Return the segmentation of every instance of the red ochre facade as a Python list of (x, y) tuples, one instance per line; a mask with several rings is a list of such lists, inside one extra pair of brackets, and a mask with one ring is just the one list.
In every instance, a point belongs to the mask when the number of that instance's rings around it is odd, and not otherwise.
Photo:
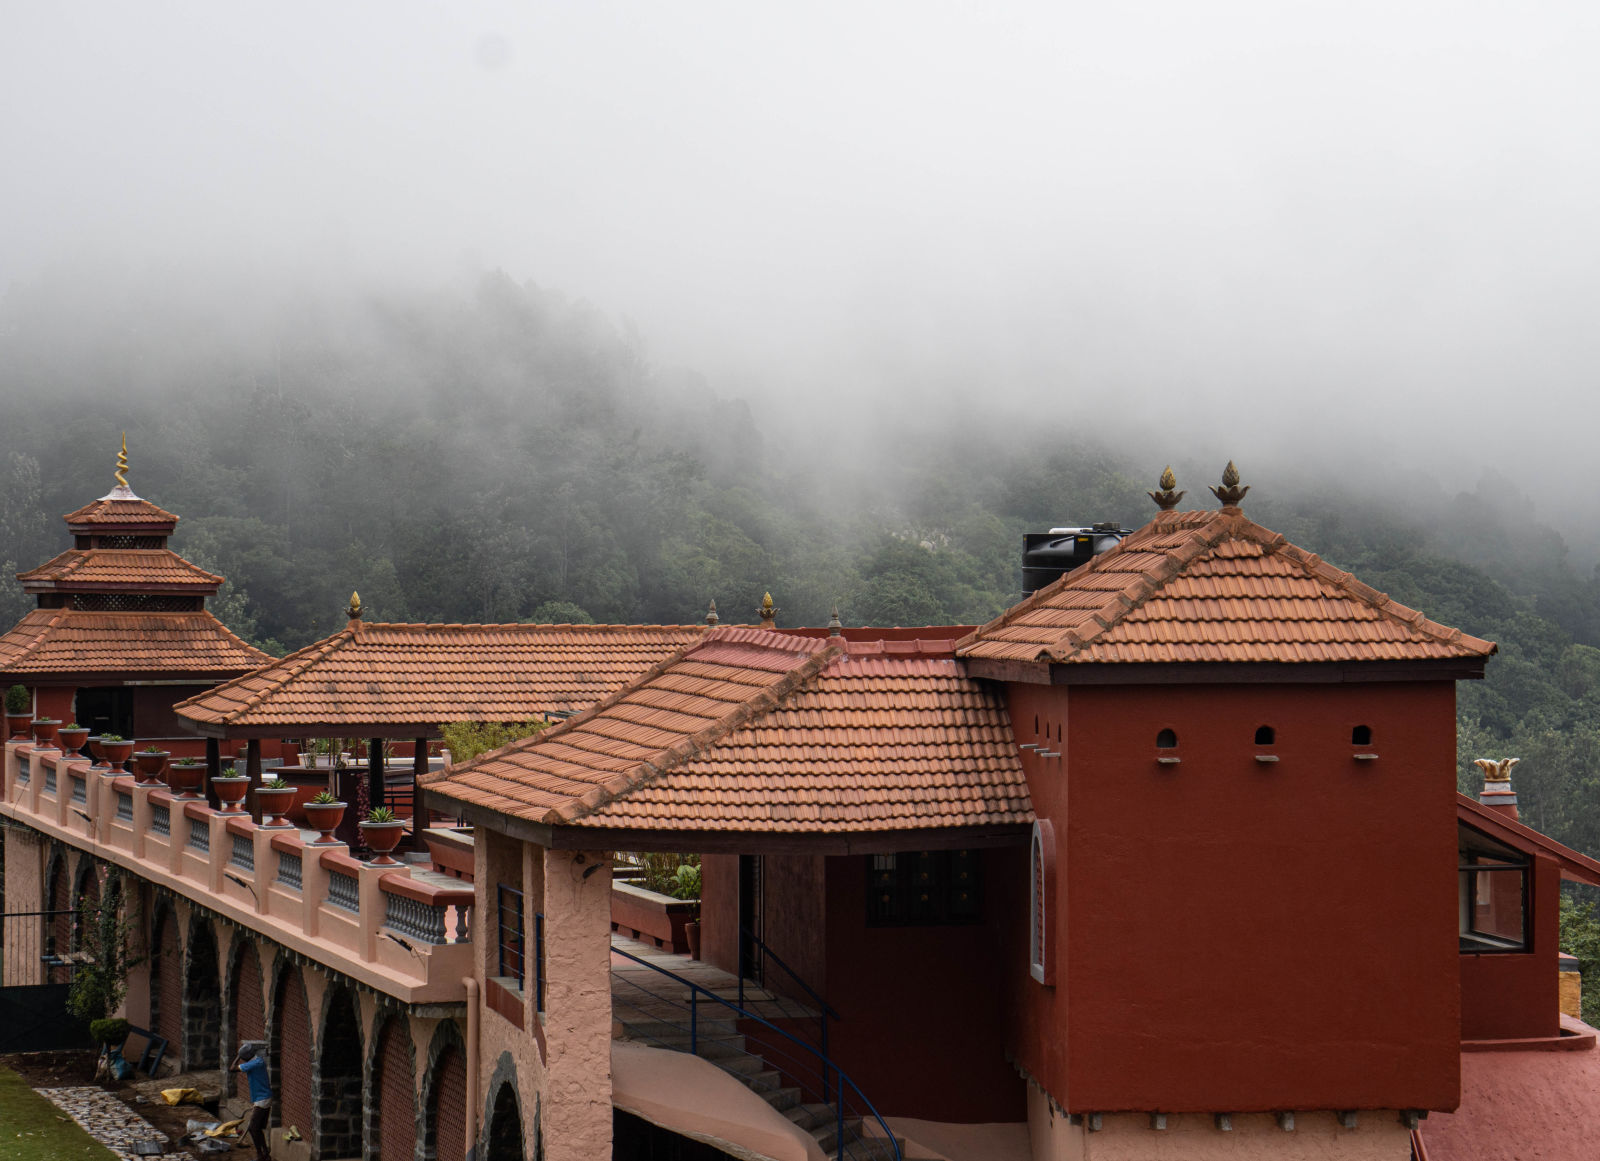
[(1527, 928), (1530, 946), (1523, 952), (1464, 954), (1459, 955), (1462, 1012), (1461, 1035), (1463, 1042), (1554, 1038), (1560, 1035), (1559, 978), (1559, 922), (1560, 868), (1555, 859), (1535, 855), (1530, 861)]
[[(1056, 984), (1052, 989), (1027, 978), (1010, 988), (1009, 1049), (1017, 1064), (1069, 1111), (1247, 1112), (1286, 1109), (1455, 1108), (1459, 1089), (1460, 995), (1455, 931), (1454, 684), (1438, 681), (1339, 684), (1009, 685), (1008, 704), (1019, 745), (1048, 738), (1062, 758), (1024, 757), (1035, 813), (1053, 824), (1058, 849), (1056, 913), (1047, 923)], [(1027, 909), (1018, 905), (1006, 947), (1027, 947)], [(1372, 728), (1371, 745), (1351, 744), (1358, 724)], [(1178, 746), (1158, 751), (1157, 733), (1174, 731)], [(1261, 726), (1273, 728), (1272, 745), (1255, 744)]]

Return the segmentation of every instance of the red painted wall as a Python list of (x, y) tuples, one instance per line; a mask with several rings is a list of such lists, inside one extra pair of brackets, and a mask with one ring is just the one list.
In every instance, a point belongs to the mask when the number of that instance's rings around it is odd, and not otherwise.
[(1004, 1054), (1006, 959), (1002, 952), (1011, 914), (1026, 915), (1026, 849), (998, 848), (982, 851), (983, 921), (973, 925), (880, 927), (866, 926), (867, 870), (862, 856), (826, 859), (826, 996), (843, 1018), (831, 1028), (830, 1052), (882, 1114), (969, 1123), (1022, 1121), (1026, 1116), (1024, 1084)]
[[(770, 951), (812, 989), (828, 997), (830, 984), (824, 945), (819, 935), (824, 929), (825, 859), (819, 856), (787, 855), (764, 855), (761, 863), (760, 937)], [(803, 1001), (805, 993), (784, 970), (771, 962), (765, 966), (763, 984), (771, 990)]]
[(701, 857), (702, 886), (701, 909), (702, 937), (702, 958), (714, 966), (734, 974), (738, 969), (738, 855), (706, 854)]
[[(1048, 734), (1062, 758), (1023, 757), (1037, 814), (1053, 820), (1058, 848), (1058, 908), (1051, 926), (1058, 984), (1050, 990), (1028, 978), (1025, 961), (1011, 974), (1010, 1040), (1019, 1063), (1070, 1110), (1261, 1111), (1278, 1109), (1453, 1108), (1458, 1100), (1460, 1018), (1456, 931), (1455, 730), (1453, 682), (1327, 685), (1009, 686), (1008, 701), (1019, 744)], [(1157, 765), (1156, 735), (1163, 728), (1178, 733), (1177, 766)], [(1026, 946), (1027, 905), (1017, 905), (1008, 945)], [(1373, 727), (1372, 745), (1353, 748), (1350, 730), (1359, 723)], [(1264, 724), (1275, 728), (1275, 744), (1257, 748), (1254, 731)], [(1355, 762), (1355, 750), (1380, 754), (1376, 762)], [(1275, 754), (1278, 763), (1256, 763), (1257, 752)]]
[(1513, 1039), (1558, 1036), (1560, 1031), (1559, 1004), (1559, 867), (1550, 858), (1536, 857), (1531, 868), (1528, 924), (1532, 948), (1526, 953), (1490, 954), (1459, 955), (1463, 1040)]

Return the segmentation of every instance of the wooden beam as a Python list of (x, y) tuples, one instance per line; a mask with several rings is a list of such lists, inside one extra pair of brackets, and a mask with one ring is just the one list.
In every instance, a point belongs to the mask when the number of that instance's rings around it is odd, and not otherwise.
[(418, 850), (424, 850), (423, 833), (427, 827), (427, 810), (423, 803), (421, 791), (421, 784), (428, 771), (428, 738), (420, 737), (413, 740), (414, 751), (413, 755), (412, 830), (413, 843)]
[(369, 800), (373, 809), (383, 807), (386, 801), (385, 770), (383, 751), (383, 739), (379, 737), (368, 737), (368, 776)]
[(1051, 684), (1051, 668), (1047, 663), (981, 658), (967, 658), (960, 661), (971, 677), (1007, 682), (1038, 684)]
[(206, 779), (205, 794), (209, 805), (215, 810), (220, 809), (220, 799), (212, 784), (212, 780), (220, 775), (221, 768), (220, 761), (220, 743), (215, 739), (207, 739), (205, 756), (206, 762)]
[[(251, 739), (247, 742), (246, 753), (246, 771), (252, 789), (259, 789), (263, 784), (261, 757), (261, 747), (259, 739)], [(259, 826), (261, 810), (258, 803), (252, 807), (252, 818)]]
[(1463, 658), (1432, 661), (1307, 663), (1087, 663), (1050, 665), (1051, 683), (1065, 685), (1176, 684), (1329, 684), (1475, 680), (1484, 677), (1486, 658)]

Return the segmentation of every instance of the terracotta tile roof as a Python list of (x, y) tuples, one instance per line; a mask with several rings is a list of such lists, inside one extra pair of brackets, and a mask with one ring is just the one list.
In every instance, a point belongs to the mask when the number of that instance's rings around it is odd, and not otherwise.
[(44, 678), (54, 674), (196, 673), (229, 676), (261, 666), (272, 658), (238, 638), (208, 612), (156, 613), (113, 613), (41, 608), (30, 613), (0, 639), (0, 678)]
[(1111, 550), (1036, 593), (955, 645), (959, 657), (1064, 663), (1408, 661), (1486, 657), (1496, 645), (1431, 621), (1244, 517), (1236, 508), (1211, 511), (1163, 512)]
[(732, 832), (863, 832), (1030, 823), (1034, 815), (1003, 703), (996, 689), (963, 675), (946, 642), (840, 642), (725, 626), (585, 713), (539, 735), (435, 776), (427, 783), (435, 795), (548, 825)]
[(585, 709), (656, 663), (700, 638), (705, 626), (395, 624), (354, 622), (343, 631), (177, 706), (180, 715), (213, 731), (308, 726), (433, 725), (457, 720), (518, 721)]
[(86, 589), (97, 587), (159, 586), (194, 591), (214, 592), (223, 582), (223, 577), (208, 573), (168, 549), (74, 549), (66, 551), (35, 569), (17, 574), (17, 579), (30, 591), (41, 589)]
[(179, 517), (138, 496), (124, 486), (119, 486), (112, 492), (62, 517), (71, 526), (150, 526), (152, 531), (159, 527), (165, 527), (169, 532), (177, 522)]

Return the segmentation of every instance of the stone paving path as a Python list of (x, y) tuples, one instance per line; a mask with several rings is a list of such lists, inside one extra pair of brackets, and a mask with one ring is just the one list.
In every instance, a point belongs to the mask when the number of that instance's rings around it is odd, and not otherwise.
[(168, 1141), (168, 1137), (138, 1115), (113, 1094), (97, 1087), (65, 1087), (36, 1090), (66, 1113), (87, 1132), (113, 1152), (122, 1161), (136, 1161), (137, 1156), (133, 1151), (136, 1142), (146, 1140)]

